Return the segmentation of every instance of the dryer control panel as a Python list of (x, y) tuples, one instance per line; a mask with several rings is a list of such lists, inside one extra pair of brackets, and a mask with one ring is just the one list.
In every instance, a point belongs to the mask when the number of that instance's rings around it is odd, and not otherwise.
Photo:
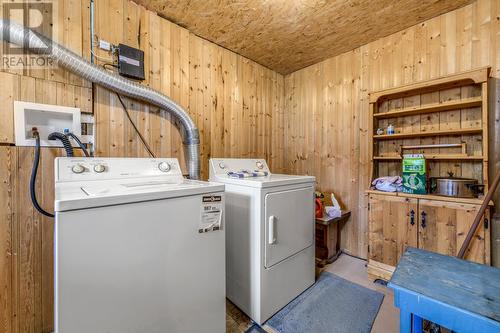
[(259, 171), (266, 172), (270, 175), (270, 171), (265, 159), (245, 159), (223, 158), (214, 158), (210, 160), (210, 175), (226, 175), (230, 172), (250, 171), (248, 172)]
[(109, 158), (62, 157), (56, 158), (55, 165), (55, 181), (58, 182), (90, 180), (103, 180), (132, 178), (158, 176), (183, 177), (178, 160), (174, 158)]

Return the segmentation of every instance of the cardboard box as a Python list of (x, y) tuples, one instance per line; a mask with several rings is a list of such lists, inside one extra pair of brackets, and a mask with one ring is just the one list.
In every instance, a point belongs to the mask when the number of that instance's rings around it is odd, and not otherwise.
[(412, 194), (427, 194), (428, 179), (427, 164), (423, 154), (408, 154), (403, 156), (402, 167), (402, 176), (403, 180), (402, 187), (402, 192)]

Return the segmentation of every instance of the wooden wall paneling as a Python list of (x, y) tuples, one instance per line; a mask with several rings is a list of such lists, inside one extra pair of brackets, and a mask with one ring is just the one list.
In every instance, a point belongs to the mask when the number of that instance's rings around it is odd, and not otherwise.
[[(22, 66), (24, 67), (22, 74), (40, 78), (46, 78), (47, 70), (44, 68), (34, 68), (26, 66)], [(48, 32), (53, 29), (57, 29), (60, 25), (59, 19), (56, 15), (55, 20), (53, 17), (53, 21), (49, 21), (46, 17), (41, 23), (42, 25), (42, 29), (43, 33)], [(27, 23), (30, 26), (38, 26), (37, 22), (38, 18), (34, 15), (29, 15)], [(29, 11), (33, 10), (33, 3), (25, 3), (24, 6), (25, 10)], [(52, 4), (43, 4), (42, 6), (43, 10), (49, 11)], [(26, 60), (29, 57), (25, 55)]]
[(285, 142), (284, 148), (286, 159), (284, 160), (284, 164), (285, 170), (289, 171), (293, 170), (292, 164), (294, 160), (292, 155), (291, 148), (293, 145), (295, 140), (290, 127), (295, 121), (295, 106), (293, 102), (294, 95), (295, 91), (295, 87), (293, 81), (296, 73), (293, 73), (284, 77), (284, 91), (285, 101), (284, 106), (286, 111), (286, 115), (284, 115), (284, 138)]
[(456, 52), (457, 60), (457, 67), (458, 71), (463, 71), (471, 69), (472, 63), (472, 14), (473, 6), (469, 5), (464, 7), (457, 10), (457, 48)]
[(200, 128), (200, 133), (201, 145), (200, 154), (202, 176), (203, 180), (208, 178), (208, 163), (211, 153), (212, 146), (210, 146), (212, 130), (212, 124), (211, 119), (214, 112), (213, 107), (213, 90), (214, 88), (211, 83), (212, 74), (212, 70), (213, 49), (210, 42), (200, 39), (201, 43), (202, 60), (201, 65), (202, 78), (201, 83), (201, 88), (203, 92), (199, 101), (201, 105), (198, 109), (198, 119), (197, 123)]
[(256, 66), (256, 80), (255, 99), (254, 126), (254, 132), (255, 138), (253, 142), (255, 146), (255, 156), (259, 156), (266, 157), (266, 143), (264, 142), (265, 138), (265, 126), (262, 121), (267, 110), (266, 108), (266, 104), (263, 98), (260, 98), (263, 94), (265, 90), (265, 72), (261, 66)]
[[(224, 96), (225, 86), (224, 75), (222, 67), (223, 57), (224, 50), (219, 47), (212, 45), (211, 60), (211, 71), (210, 86), (213, 87), (211, 94), (211, 107), (210, 122), (211, 126), (210, 133), (210, 154), (209, 158), (222, 155), (224, 151), (224, 139), (225, 113)], [(206, 164), (207, 169), (206, 176), (208, 179), (208, 161), (207, 159)]]
[[(144, 73), (145, 79), (143, 84), (150, 85), (151, 65), (151, 46), (150, 17), (150, 13), (142, 7), (138, 7), (135, 11), (130, 4), (126, 10), (138, 16), (138, 22), (128, 29), (130, 30), (125, 29), (126, 38), (129, 39), (136, 37), (138, 42), (132, 43), (144, 51)], [(147, 143), (152, 147), (150, 127), (149, 129), (150, 106), (136, 101), (129, 100), (127, 106), (131, 108), (131, 118)], [(148, 157), (149, 155), (144, 145), (129, 123), (127, 118), (126, 132), (131, 140), (130, 155), (125, 155), (131, 157)], [(114, 95), (110, 98), (116, 98)]]
[[(110, 93), (101, 86), (95, 85), (94, 94), (94, 106), (96, 130), (96, 143), (95, 152), (96, 156), (110, 156), (109, 152), (110, 142), (110, 133), (109, 128), (110, 120), (110, 116), (107, 105), (110, 105)], [(115, 42), (110, 39), (109, 31), (107, 29), (107, 25), (109, 25), (108, 16), (114, 14), (105, 12), (109, 7), (109, 0), (103, 0), (94, 3), (95, 17), (95, 35), (99, 38), (112, 42)], [(106, 53), (96, 47), (93, 52), (100, 58), (94, 57), (94, 61), (98, 65), (102, 64), (101, 59), (111, 58)]]
[(242, 83), (243, 87), (242, 96), (242, 104), (243, 108), (242, 119), (242, 145), (239, 149), (239, 153), (244, 157), (250, 158), (255, 155), (255, 148), (252, 144), (251, 140), (253, 137), (253, 120), (255, 109), (255, 66), (247, 61), (242, 59), (239, 64), (242, 66)]
[[(203, 129), (199, 121), (202, 116), (203, 104), (203, 95), (204, 91), (203, 86), (203, 68), (202, 70), (203, 57), (202, 40), (195, 36), (189, 36), (189, 83), (190, 87), (189, 96), (189, 101), (190, 113), (197, 124), (200, 132), (200, 142), (203, 138)], [(200, 157), (203, 156), (204, 151), (202, 151), (203, 148), (201, 144), (200, 149)]]
[[(273, 151), (274, 148), (278, 149), (277, 142), (275, 140), (275, 134), (280, 133), (281, 129), (279, 121), (278, 107), (279, 99), (277, 100), (275, 96), (276, 86), (276, 76), (273, 72), (266, 69), (265, 75), (266, 79), (266, 89), (265, 87), (266, 94), (270, 98), (263, 98), (262, 101), (266, 106), (266, 111), (261, 122), (265, 126), (264, 139), (264, 143), (266, 147), (266, 157), (269, 162), (270, 166), (275, 172), (280, 168), (279, 161), (276, 159), (277, 155)], [(273, 126), (276, 126), (276, 132), (273, 131)]]
[[(359, 152), (358, 187), (357, 191), (358, 195), (358, 207), (352, 207), (358, 210), (358, 220), (354, 222), (358, 224), (358, 234), (357, 236), (359, 243), (357, 251), (352, 251), (363, 257), (367, 257), (368, 229), (368, 196), (364, 191), (369, 188), (372, 176), (371, 159), (373, 146), (371, 139), (371, 114), (369, 100), (369, 54), (368, 47), (364, 46), (360, 48), (359, 63), (360, 61), (360, 96), (358, 108), (359, 112)], [(403, 60), (403, 73), (407, 73), (407, 68)]]
[[(50, 332), (53, 330), (54, 310), (53, 312), (54, 302), (53, 294), (54, 290), (53, 259), (54, 249), (53, 245), (54, 219), (43, 216), (35, 211), (34, 214), (39, 220), (40, 226), (40, 253), (41, 257), (40, 270), (41, 308), (40, 329), (35, 331)], [(54, 205), (54, 158), (59, 155), (57, 149), (51, 149), (43, 148), (40, 157), (39, 175), (37, 178), (37, 197), (42, 207), (52, 214)], [(37, 79), (35, 85), (35, 91), (37, 102), (48, 104), (57, 104), (57, 100), (58, 96), (53, 94), (53, 91), (57, 91), (58, 82), (42, 81)], [(21, 149), (29, 149), (27, 148), (18, 148)], [(20, 189), (26, 191), (28, 189)]]
[(0, 112), (0, 143), (14, 143), (15, 141), (14, 135), (13, 114), (13, 105), (14, 101), (18, 99), (19, 89), (19, 76), (13, 74), (1, 72), (0, 75), (0, 90), (2, 93), (0, 96), (0, 105), (2, 106), (2, 110)]
[(236, 74), (236, 84), (234, 92), (234, 100), (232, 106), (233, 107), (232, 112), (234, 121), (232, 127), (233, 133), (240, 133), (240, 137), (234, 136), (232, 137), (231, 142), (232, 157), (242, 156), (242, 150), (244, 149), (246, 140), (245, 139), (244, 125), (245, 109), (246, 107), (244, 103), (244, 90), (245, 84), (243, 72), (244, 72), (244, 67), (242, 64), (241, 60), (238, 56), (235, 60)]
[[(88, 1), (78, 0), (65, 0), (61, 1), (56, 1), (52, 2), (54, 11), (53, 22), (43, 22), (48, 25), (47, 30), (53, 26), (53, 39), (79, 55), (88, 58), (90, 47), (89, 40), (90, 30), (89, 7)], [(92, 86), (89, 82), (59, 67), (54, 67), (47, 70), (35, 70), (25, 71), (25, 75), (28, 75), (36, 77), (64, 83), (69, 83), (80, 86), (88, 87)]]
[[(125, 146), (124, 141), (124, 126), (125, 118), (123, 109), (115, 93), (108, 91), (109, 97), (109, 102), (107, 110), (108, 115), (109, 137), (110, 141), (109, 154), (110, 157), (122, 157), (123, 155)], [(122, 40), (124, 33), (124, 2), (121, 0), (109, 0), (108, 7), (104, 10), (98, 7), (96, 11), (102, 11), (106, 17), (106, 21), (101, 21), (98, 25), (100, 28), (98, 32), (100, 37), (115, 44)], [(147, 140), (149, 138), (146, 132), (144, 135)], [(109, 24), (109, 22), (113, 22), (113, 24)]]
[[(470, 5), (434, 18), (400, 32), (365, 45), (361, 47), (361, 56), (356, 60), (361, 68), (361, 91), (373, 91), (432, 78), (492, 64), (494, 76), (498, 76), (497, 63), (500, 56), (495, 47), (499, 28), (492, 11), (499, 3), (495, 0), (478, 0)], [(342, 72), (336, 65), (331, 71), (328, 66), (342, 61), (343, 54), (285, 76), (286, 111), (285, 116), (286, 131), (285, 138), (285, 164), (287, 173), (305, 173), (304, 165), (310, 167), (316, 165), (315, 158), (304, 153), (305, 146), (313, 141), (303, 142), (301, 130), (316, 130), (309, 124), (302, 126), (306, 112), (303, 106), (312, 107), (311, 96), (315, 96), (315, 90), (324, 89), (321, 100), (315, 103), (321, 110), (324, 123), (333, 123), (334, 128), (323, 127), (322, 149), (336, 156), (343, 154), (342, 148), (334, 142), (326, 142), (324, 133), (338, 133), (342, 127), (342, 115), (336, 115), (340, 110), (335, 108), (335, 101), (345, 99), (345, 90), (333, 84), (329, 88), (325, 84), (319, 89), (311, 80), (311, 72), (323, 65), (325, 74), (320, 79), (324, 82), (333, 82)], [(470, 108), (456, 111), (429, 114), (416, 118), (399, 119), (396, 125), (406, 131), (430, 131), (434, 129), (473, 127), (479, 121)], [(358, 171), (359, 183), (359, 219), (367, 220), (363, 211), (366, 207), (363, 191), (368, 188), (370, 163), (363, 164), (363, 155), (371, 149), (367, 138), (363, 138), (363, 117), (361, 117), (359, 127), (359, 159), (360, 167)], [(477, 174), (480, 167), (480, 162), (451, 161), (447, 163), (431, 163), (431, 176), (445, 175), (449, 169), (459, 175)], [(421, 143), (458, 142), (468, 142), (468, 151), (478, 156), (482, 148), (477, 135), (465, 135), (461, 137), (423, 138)], [(464, 98), (475, 94), (467, 88), (460, 91), (444, 91), (439, 94), (423, 94), (419, 103), (426, 104), (452, 99)], [(314, 168), (314, 175), (318, 177), (318, 188), (324, 188), (330, 186), (325, 177), (331, 164), (328, 155), (322, 154), (322, 167), (320, 171)], [(379, 174), (384, 175), (399, 172), (400, 162), (379, 163)], [(393, 153), (402, 140), (388, 140), (377, 147), (380, 152)], [(345, 244), (347, 251), (363, 253), (362, 250), (348, 248), (355, 243), (348, 239), (351, 235), (346, 235)], [(362, 102), (362, 94), (359, 98), (360, 106), (368, 115), (368, 102)], [(329, 115), (327, 105), (333, 100), (331, 108), (333, 113)], [(380, 120), (380, 127), (386, 127), (388, 123)], [(344, 82), (345, 89), (356, 89)], [(336, 187), (348, 186), (346, 184), (334, 183)], [(441, 153), (448, 153), (454, 150), (442, 149)], [(316, 137), (316, 133), (310, 133), (307, 137)], [(365, 128), (370, 125), (367, 118)], [(357, 226), (362, 227), (362, 222), (358, 222)], [(407, 99), (402, 103), (410, 103)], [(358, 233), (363, 234), (361, 228)]]
[[(149, 75), (148, 86), (156, 90), (161, 91), (161, 76), (162, 72), (160, 60), (161, 58), (161, 52), (160, 45), (162, 37), (161, 35), (160, 18), (152, 13), (148, 13), (148, 25), (147, 29), (149, 38), (149, 43), (145, 45), (145, 47), (149, 54), (149, 67), (148, 69)], [(149, 125), (149, 134), (146, 139), (152, 150), (158, 154), (161, 154), (161, 124), (166, 121), (160, 118), (160, 112), (159, 108), (150, 106), (148, 115)]]
[(0, 146), (0, 244), (0, 332), (14, 332), (14, 323), (13, 319), (17, 314), (16, 303), (12, 302), (16, 297), (13, 278), (15, 269), (16, 251), (14, 242), (16, 234), (14, 229), (16, 226), (13, 213), (15, 209), (15, 193), (13, 190), (14, 186), (16, 165), (17, 161), (16, 154), (16, 149), (11, 147)]
[[(40, 249), (41, 243), (41, 233), (39, 216), (35, 216), (33, 206), (27, 205), (21, 209), (19, 206), (17, 222), (19, 230), (19, 247), (18, 251), (19, 271), (19, 322), (21, 332), (37, 332), (41, 331), (41, 290), (40, 285), (41, 253)], [(16, 172), (17, 182), (17, 202), (20, 203), (30, 202), (29, 192), (27, 190), (29, 187), (30, 169), (22, 166), (28, 166), (33, 164), (33, 150), (28, 148), (19, 150), (18, 161), (18, 168)], [(39, 194), (40, 182), (39, 178), (36, 187)]]
[(285, 127), (284, 121), (285, 89), (285, 83), (283, 77), (279, 74), (273, 73), (274, 80), (273, 83), (273, 91), (271, 96), (274, 100), (273, 107), (273, 111), (271, 129), (271, 135), (273, 143), (271, 149), (271, 167), (274, 172), (279, 173), (285, 173), (285, 167), (284, 162), (285, 158)]
[[(40, 239), (41, 233), (39, 221), (39, 217), (34, 215), (34, 209), (32, 205), (24, 205), (23, 203), (30, 202), (29, 191), (30, 168), (25, 167), (33, 164), (33, 150), (29, 148), (19, 148), (18, 151), (15, 174), (16, 182), (15, 189), (17, 206), (16, 211), (17, 245), (16, 251), (17, 255), (17, 276), (16, 287), (18, 290), (17, 306), (18, 310), (17, 317), (19, 332), (31, 332), (40, 331), (41, 305), (40, 275), (41, 261), (41, 244)], [(20, 86), (20, 96), (21, 100), (36, 101), (36, 80), (32, 77), (22, 76)], [(39, 190), (40, 179), (38, 179), (37, 190)]]
[(331, 179), (335, 174), (335, 167), (334, 167), (336, 155), (338, 151), (338, 142), (335, 138), (335, 134), (334, 132), (336, 128), (334, 121), (335, 111), (335, 103), (339, 102), (335, 100), (334, 91), (337, 85), (334, 83), (336, 70), (335, 65), (336, 64), (334, 59), (323, 62), (322, 90), (322, 104), (317, 106), (322, 109), (321, 144), (319, 145), (321, 148), (321, 163), (319, 173), (313, 173), (317, 178), (318, 189), (319, 188), (326, 191), (325, 187), (330, 186), (332, 180)]
[[(53, 258), (54, 250), (54, 219), (34, 213), (41, 218), (41, 265), (40, 269), (41, 305), (41, 332), (52, 332), (54, 329), (54, 274), (53, 276), (54, 262)], [(54, 202), (54, 158), (60, 156), (65, 156), (62, 149), (43, 149), (40, 160), (40, 189), (37, 188), (39, 201), (44, 208), (49, 212), (53, 212)]]
[[(441, 18), (436, 16), (436, 18), (429, 20), (427, 24), (427, 32), (426, 41), (428, 45), (428, 79), (436, 78), (440, 76), (442, 61), (447, 61), (441, 58), (441, 49), (444, 42), (443, 42)], [(439, 129), (439, 113), (432, 113), (428, 114), (420, 115), (420, 131), (431, 131)], [(425, 93), (420, 96), (420, 101), (422, 105), (433, 103), (439, 103), (439, 93), (435, 92), (431, 92), (429, 93)], [(440, 169), (441, 163), (436, 163), (429, 160), (429, 168), (430, 176), (435, 177), (440, 176)], [(420, 138), (420, 144), (439, 144), (439, 138), (434, 137)]]
[[(286, 153), (289, 157), (287, 170), (297, 170), (298, 166), (298, 161), (300, 153), (297, 149), (298, 148), (299, 134), (297, 133), (295, 128), (300, 121), (298, 118), (300, 113), (299, 110), (300, 106), (298, 102), (300, 94), (299, 87), (295, 86), (295, 84), (298, 75), (302, 75), (300, 73), (290, 75), (289, 80), (285, 81), (285, 85), (289, 87), (288, 95), (286, 98), (286, 107), (287, 115), (285, 116), (286, 132), (285, 137), (289, 144), (285, 145)], [(287, 121), (289, 116), (290, 121)]]
[[(165, 20), (129, 1), (117, 0), (96, 1), (96, 35), (112, 43), (124, 42), (145, 50), (147, 80), (142, 83), (162, 91), (189, 111), (203, 131), (202, 149), (205, 154), (201, 172), (205, 179), (208, 175), (208, 158), (214, 154), (238, 157), (256, 155), (268, 158), (273, 170), (284, 170), (284, 80), (283, 76), (195, 36), (188, 31)], [(1, 247), (12, 249), (11, 264), (0, 269), (0, 284), (9, 286), (9, 294), (0, 300), (10, 303), (0, 311), (0, 318), (5, 318), (5, 332), (50, 332), (53, 328), (53, 263), (52, 259), (53, 225), (50, 220), (34, 212), (31, 205), (19, 204), (29, 201), (27, 188), (33, 153), (32, 148), (12, 148), (12, 195), (16, 204), (11, 215), (11, 235), (2, 240)], [(23, 70), (13, 73), (1, 73), (5, 87), (0, 97), (9, 110), (14, 99), (80, 107), (83, 113), (95, 110), (97, 138), (97, 156), (148, 156), (126, 118), (115, 94), (97, 85), (92, 93), (90, 83), (79, 79), (60, 69), (35, 71)], [(183, 158), (182, 142), (178, 131), (165, 111), (160, 112), (140, 102), (125, 99), (132, 117), (158, 155)], [(90, 56), (89, 7), (86, 1), (65, 0), (58, 8), (57, 25), (63, 27), (54, 37), (86, 58)], [(57, 149), (43, 149), (37, 186), (37, 192), (42, 205), (50, 210), (53, 200), (53, 158), (62, 152)], [(12, 112), (1, 115), (8, 118), (0, 132), (3, 141), (13, 142)], [(200, 67), (195, 70), (190, 62), (196, 54), (200, 50)], [(109, 58), (108, 53), (95, 49), (100, 57)], [(2, 228), (9, 224), (2, 219)]]
[[(221, 155), (231, 157), (236, 144), (235, 140), (237, 128), (235, 128), (237, 113), (233, 105), (235, 102), (235, 97), (234, 90), (238, 88), (237, 79), (237, 72), (236, 55), (229, 51), (223, 50), (222, 52), (221, 73), (221, 77), (224, 83), (223, 90), (223, 100), (217, 101), (223, 104), (224, 112), (223, 144), (223, 151), (220, 152)], [(214, 155), (214, 157), (222, 157), (218, 156)]]
[(441, 50), (440, 57), (443, 61), (440, 62), (440, 69), (441, 67), (440, 76), (447, 75), (456, 72), (456, 33), (457, 15), (456, 11), (454, 11), (440, 17), (441, 21)]
[[(323, 113), (321, 108), (322, 104), (322, 91), (324, 88), (323, 76), (324, 78), (324, 64), (321, 63), (316, 65), (311, 77), (312, 81), (310, 83), (313, 88), (313, 91), (311, 95), (311, 102), (307, 107), (309, 112), (308, 119), (303, 123), (311, 125), (311, 130), (308, 134), (309, 139), (308, 142), (308, 147), (307, 155), (312, 157), (312, 164), (307, 171), (308, 174), (317, 174), (321, 177), (322, 158), (323, 132), (322, 134), (323, 122)], [(329, 182), (329, 180), (325, 178), (325, 182)], [(346, 114), (351, 110), (346, 110)], [(322, 179), (320, 178), (318, 182)]]
[[(189, 113), (193, 119), (196, 119), (195, 113), (196, 109), (190, 104), (192, 91), (190, 59), (191, 55), (191, 35), (187, 30), (173, 24), (171, 25), (172, 73), (171, 97)], [(184, 173), (187, 173), (185, 166), (184, 150), (180, 133), (178, 129), (173, 129), (171, 132), (172, 143), (171, 150), (172, 156), (178, 157), (181, 162), (181, 167)], [(176, 121), (171, 122), (176, 123)]]
[(491, 56), (492, 53), (487, 51), (491, 49), (491, 43), (490, 32), (492, 28), (492, 6), (494, 1), (477, 1), (472, 4), (472, 32), (471, 41), (472, 45), (471, 62), (472, 60), (471, 67), (474, 68), (482, 67), (492, 65), (491, 60), (494, 60)]
[(350, 127), (350, 153), (349, 160), (351, 173), (350, 182), (350, 207), (352, 214), (350, 236), (347, 238), (351, 240), (351, 248), (355, 248), (357, 253), (362, 252), (366, 246), (366, 242), (363, 236), (363, 229), (360, 225), (359, 212), (358, 208), (360, 199), (357, 192), (359, 186), (360, 160), (360, 137), (359, 133), (360, 123), (360, 83), (361, 64), (359, 60), (360, 50), (358, 49), (353, 51), (353, 56), (349, 58), (350, 60), (349, 68), (353, 68), (350, 79), (351, 83), (351, 110), (350, 121), (352, 124)]
[[(172, 91), (171, 87), (172, 85), (172, 45), (171, 41), (172, 37), (171, 32), (173, 25), (165, 20), (160, 20), (160, 27), (161, 31), (160, 42), (160, 63), (161, 61), (160, 70), (160, 90), (171, 97)], [(172, 149), (172, 131), (177, 131), (172, 125), (172, 119), (169, 113), (165, 110), (159, 110), (159, 118), (165, 120), (161, 121), (160, 131), (161, 131), (159, 136), (160, 140), (159, 144), (161, 148), (159, 152), (161, 156), (173, 156)]]
[(107, 105), (111, 104), (110, 103), (110, 96), (108, 91), (100, 86), (96, 86), (94, 92), (94, 109), (96, 129), (96, 133), (95, 137), (96, 143), (95, 152), (96, 156), (109, 156), (109, 141), (110, 143), (109, 134), (109, 114)]

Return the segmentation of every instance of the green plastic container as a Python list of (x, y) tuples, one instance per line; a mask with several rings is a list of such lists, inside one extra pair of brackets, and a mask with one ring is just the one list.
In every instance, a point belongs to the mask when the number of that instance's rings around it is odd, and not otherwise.
[(403, 156), (402, 169), (402, 175), (403, 181), (402, 188), (402, 192), (412, 194), (426, 194), (427, 192), (428, 179), (427, 174), (427, 164), (423, 154), (408, 154)]

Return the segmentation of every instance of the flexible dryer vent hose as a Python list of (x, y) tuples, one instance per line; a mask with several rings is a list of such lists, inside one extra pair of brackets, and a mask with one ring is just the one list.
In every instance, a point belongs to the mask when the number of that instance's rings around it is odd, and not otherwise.
[(200, 175), (199, 146), (199, 132), (193, 121), (183, 108), (164, 95), (150, 88), (130, 81), (117, 75), (111, 73), (89, 62), (73, 52), (46, 37), (36, 33), (30, 29), (12, 21), (0, 19), (0, 28), (1, 38), (6, 41), (23, 47), (31, 52), (46, 55), (50, 55), (55, 62), (62, 67), (83, 78), (125, 96), (154, 105), (162, 109), (167, 111), (177, 119), (180, 123), (182, 128), (181, 132), (186, 152), (186, 156), (189, 178), (194, 179), (199, 179)]

